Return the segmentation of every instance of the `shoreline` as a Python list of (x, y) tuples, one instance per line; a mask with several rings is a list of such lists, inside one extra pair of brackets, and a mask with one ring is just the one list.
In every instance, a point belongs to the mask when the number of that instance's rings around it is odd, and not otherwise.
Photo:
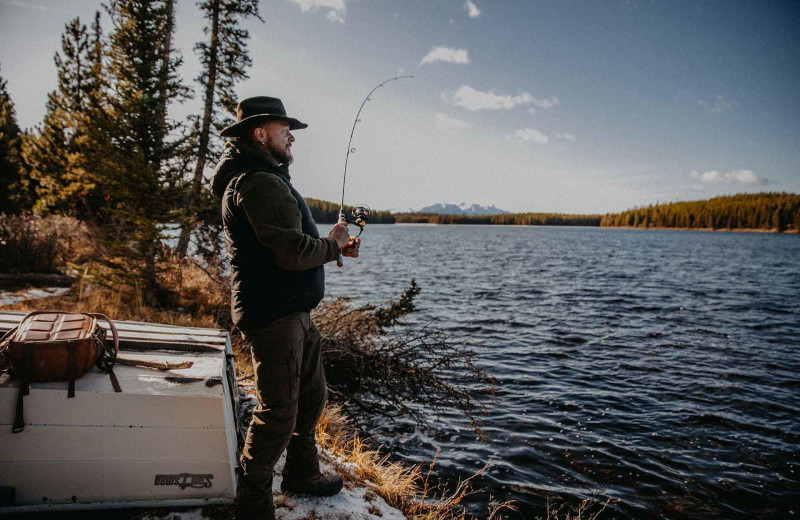
[[(397, 222), (389, 224), (371, 224), (375, 225), (410, 226), (482, 226), (505, 227), (547, 227), (570, 228), (625, 229), (648, 231), (653, 230), (661, 231), (665, 230), (680, 231), (726, 232), (777, 234), (791, 235), (800, 233), (792, 228), (782, 231), (775, 229), (743, 228), (736, 228), (732, 229), (726, 228), (699, 228), (651, 226), (647, 227), (631, 226), (603, 226), (536, 224), (505, 224), (483, 223), (472, 223), (468, 222), (456, 223), (418, 222)], [(332, 225), (335, 223), (320, 223), (323, 225)]]
[(695, 231), (714, 232), (740, 232), (757, 233), (780, 234), (798, 234), (798, 231), (792, 229), (788, 229), (784, 231), (779, 231), (775, 229), (743, 228), (716, 228), (699, 228), (651, 226), (646, 227), (632, 226), (597, 226), (602, 228), (619, 229), (653, 230)]

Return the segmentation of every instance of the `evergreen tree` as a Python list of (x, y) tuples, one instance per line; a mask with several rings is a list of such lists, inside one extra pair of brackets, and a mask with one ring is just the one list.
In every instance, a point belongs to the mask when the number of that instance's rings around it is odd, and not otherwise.
[[(783, 193), (756, 193), (717, 197), (709, 200), (663, 204), (642, 208), (635, 208), (622, 213), (605, 215), (601, 220), (601, 226), (643, 226), (657, 222), (657, 226), (688, 228), (713, 229), (761, 229), (782, 232), (792, 230), (800, 233), (800, 223), (795, 216), (800, 208), (800, 195)], [(658, 215), (669, 214), (669, 218), (661, 219)]]
[(0, 213), (16, 213), (25, 209), (29, 209), (31, 204), (30, 187), (23, 163), (21, 152), (23, 134), (18, 125), (14, 105), (7, 90), (7, 83), (0, 75)]
[[(233, 89), (238, 81), (247, 77), (246, 69), (252, 64), (247, 48), (248, 31), (239, 26), (242, 19), (252, 16), (261, 20), (258, 10), (258, 0), (204, 0), (198, 3), (209, 23), (203, 30), (209, 40), (197, 43), (194, 50), (198, 53), (203, 69), (196, 79), (203, 87), (203, 115), (197, 119), (192, 139), (196, 147), (196, 160), (192, 179), (186, 198), (186, 209), (187, 218), (183, 223), (177, 249), (181, 257), (186, 255), (192, 227), (198, 220), (198, 212), (216, 216), (219, 212), (207, 211), (214, 208), (214, 199), (207, 193), (203, 194), (202, 189), (203, 176), (207, 162), (215, 160), (220, 154), (222, 142), (217, 136), (224, 127), (231, 123), (236, 109), (235, 95)], [(218, 234), (211, 231), (212, 240)]]
[(31, 175), (36, 182), (37, 200), (34, 209), (38, 212), (51, 212), (70, 215), (87, 220), (96, 218), (102, 202), (102, 194), (97, 177), (87, 160), (95, 143), (90, 140), (90, 129), (102, 96), (102, 70), (103, 48), (98, 11), (90, 32), (78, 17), (67, 24), (61, 39), (61, 51), (55, 54), (54, 60), (58, 75), (58, 88), (48, 95), (47, 111), (42, 125), (35, 136), (30, 136), (26, 141), (24, 149), (25, 160), (31, 169)]
[(182, 61), (172, 47), (172, 34), (174, 30), (174, 0), (112, 0), (106, 7), (113, 26), (108, 45), (108, 71), (111, 93), (103, 118), (97, 121), (94, 129), (102, 134), (98, 140), (109, 144), (93, 159), (107, 193), (107, 215), (111, 224), (106, 227), (105, 242), (109, 252), (105, 262), (119, 276), (127, 278), (141, 289), (147, 304), (158, 304), (164, 295), (157, 284), (158, 261), (163, 250), (161, 242), (165, 228), (174, 218), (173, 210), (178, 205), (181, 177), (186, 167), (182, 148), (185, 144), (182, 125), (168, 118), (168, 109), (173, 103), (184, 101), (190, 93), (180, 82), (177, 71)]

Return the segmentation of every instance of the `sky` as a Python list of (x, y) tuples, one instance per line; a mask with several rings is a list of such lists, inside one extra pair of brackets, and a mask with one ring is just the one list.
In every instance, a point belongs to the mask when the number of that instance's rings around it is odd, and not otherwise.
[[(439, 202), (490, 205), (517, 212), (607, 213), (660, 202), (703, 199), (724, 194), (766, 191), (800, 192), (800, 1), (510, 0), (265, 0), (259, 4), (264, 21), (246, 20), (253, 66), (236, 90), (240, 99), (261, 94), (282, 98), (289, 114), (309, 124), (309, 129), (295, 131), (293, 183), (304, 196), (339, 201), (348, 140), (356, 113), (367, 92), (389, 77), (411, 74), (414, 78), (394, 81), (375, 91), (356, 128), (348, 167), (345, 203), (395, 210), (416, 209)], [(77, 15), (88, 24), (101, 3), (93, 0), (0, 0), (0, 75), (6, 80), (21, 126), (31, 129), (43, 119), (47, 94), (57, 83), (53, 60), (65, 24)], [(204, 21), (194, 1), (178, 0), (176, 44), (184, 59), (181, 75), (198, 92), (194, 100), (171, 110), (176, 119), (200, 111), (200, 90), (193, 80), (200, 67), (192, 46), (203, 37)]]

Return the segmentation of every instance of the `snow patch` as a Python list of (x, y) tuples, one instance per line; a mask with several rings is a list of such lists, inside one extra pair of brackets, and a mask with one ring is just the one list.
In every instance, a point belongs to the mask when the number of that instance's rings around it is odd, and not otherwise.
[[(305, 520), (311, 518), (318, 520), (405, 520), (405, 516), (398, 510), (387, 504), (385, 500), (367, 486), (345, 481), (343, 490), (333, 497), (319, 498), (310, 498), (285, 495), (280, 492), (281, 472), (285, 459), (285, 454), (274, 468), (273, 496), (276, 509), (276, 520)], [(171, 512), (166, 520), (205, 520), (201, 508)], [(336, 470), (329, 460), (335, 460), (332, 455), (323, 451), (320, 462), (321, 471), (325, 474), (334, 474)], [(153, 519), (162, 517), (143, 517)]]
[(27, 289), (22, 291), (8, 292), (4, 292), (0, 291), (0, 305), (12, 305), (20, 302), (48, 297), (61, 295), (69, 291), (69, 287), (52, 287), (41, 289), (37, 288)]

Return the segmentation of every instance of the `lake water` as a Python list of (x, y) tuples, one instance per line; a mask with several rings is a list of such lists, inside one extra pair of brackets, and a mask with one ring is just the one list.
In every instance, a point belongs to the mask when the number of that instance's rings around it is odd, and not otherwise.
[[(452, 413), (435, 418), (450, 426), (445, 439), (433, 439), (409, 428), (378, 423), (369, 426), (379, 441), (409, 461), (431, 460), (437, 447), (441, 447), (437, 472), (445, 478), (469, 475), (491, 459), (491, 470), (476, 483), (498, 499), (515, 499), (521, 512), (511, 518), (544, 516), (545, 496), (555, 496), (554, 502), (572, 503), (596, 491), (620, 500), (600, 518), (800, 519), (800, 235), (550, 227), (369, 225), (363, 234), (362, 257), (338, 269), (331, 263), (327, 269), (328, 293), (378, 303), (398, 296), (414, 277), (422, 289), (412, 321), (414, 327), (431, 322), (476, 344), (480, 363), (498, 377), (498, 400), (485, 416), (487, 443), (478, 442), (462, 414)], [(487, 493), (472, 499), (472, 512), (486, 511)]]

